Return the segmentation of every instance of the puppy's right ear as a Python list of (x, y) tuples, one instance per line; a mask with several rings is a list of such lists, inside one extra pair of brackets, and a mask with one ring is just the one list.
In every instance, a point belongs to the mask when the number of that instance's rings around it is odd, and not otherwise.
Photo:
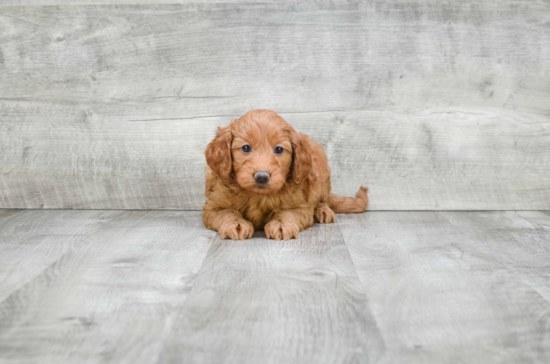
[(215, 138), (207, 147), (205, 153), (207, 164), (211, 169), (224, 183), (228, 183), (232, 172), (232, 165), (231, 148), (232, 136), (230, 126), (228, 126), (223, 128), (219, 127)]

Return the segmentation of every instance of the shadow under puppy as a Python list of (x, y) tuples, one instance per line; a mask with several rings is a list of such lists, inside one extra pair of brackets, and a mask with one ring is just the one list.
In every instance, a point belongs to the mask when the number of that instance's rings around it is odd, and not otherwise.
[(208, 146), (205, 153), (207, 163), (206, 174), (206, 193), (207, 200), (203, 208), (203, 222), (208, 229), (217, 230), (223, 239), (241, 240), (251, 238), (255, 229), (263, 228), (268, 239), (284, 240), (298, 238), (299, 232), (312, 226), (314, 222), (331, 223), (335, 221), (335, 213), (365, 212), (368, 203), (367, 188), (361, 187), (355, 198), (338, 196), (331, 193), (330, 172), (327, 157), (321, 145), (304, 134), (297, 132), (275, 112), (268, 110), (254, 110), (231, 122), (229, 126), (219, 129), (215, 138)]

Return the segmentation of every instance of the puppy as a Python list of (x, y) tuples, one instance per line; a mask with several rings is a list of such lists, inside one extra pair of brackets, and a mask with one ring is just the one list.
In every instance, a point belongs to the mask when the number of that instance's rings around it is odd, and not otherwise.
[(322, 146), (304, 134), (297, 132), (275, 112), (268, 110), (254, 110), (231, 122), (229, 126), (219, 129), (215, 138), (207, 147), (205, 154), (207, 163), (206, 172), (206, 202), (203, 209), (203, 222), (207, 228), (218, 231), (222, 239), (241, 240), (251, 238), (255, 230), (263, 228), (268, 239), (287, 240), (299, 237), (299, 232), (312, 226), (314, 222), (325, 223), (335, 222), (335, 213), (357, 213), (365, 211), (368, 203), (367, 188), (361, 187), (355, 198), (338, 196), (331, 193), (330, 170), (327, 158)]

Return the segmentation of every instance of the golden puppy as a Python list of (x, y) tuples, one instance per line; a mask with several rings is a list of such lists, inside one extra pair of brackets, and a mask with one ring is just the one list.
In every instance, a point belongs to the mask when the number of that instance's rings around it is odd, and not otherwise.
[(298, 238), (299, 232), (311, 226), (314, 222), (331, 223), (335, 221), (335, 213), (365, 212), (368, 203), (367, 188), (361, 187), (355, 198), (338, 196), (331, 194), (330, 171), (326, 155), (321, 145), (303, 134), (297, 132), (275, 112), (268, 110), (254, 110), (231, 122), (229, 126), (219, 129), (215, 138), (208, 146), (205, 153), (207, 163), (206, 174), (206, 202), (203, 209), (203, 222), (207, 228), (218, 231), (223, 239), (241, 240), (251, 238), (255, 229), (263, 228), (268, 239), (284, 240)]

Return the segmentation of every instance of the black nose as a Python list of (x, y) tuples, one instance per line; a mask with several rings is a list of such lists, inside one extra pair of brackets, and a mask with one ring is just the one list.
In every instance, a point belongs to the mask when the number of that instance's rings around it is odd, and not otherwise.
[(269, 172), (263, 171), (258, 171), (254, 173), (254, 178), (256, 182), (260, 184), (264, 184), (268, 182), (270, 177), (270, 176)]

